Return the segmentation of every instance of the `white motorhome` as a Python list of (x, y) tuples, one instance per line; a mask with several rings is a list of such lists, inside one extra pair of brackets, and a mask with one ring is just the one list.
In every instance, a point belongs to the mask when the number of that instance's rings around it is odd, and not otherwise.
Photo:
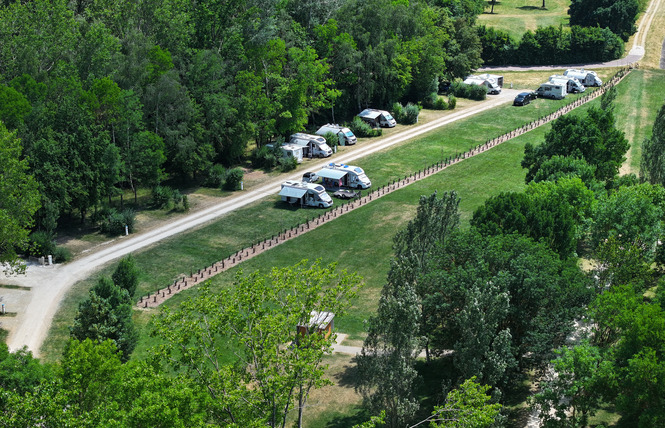
[(564, 76), (573, 77), (579, 80), (583, 85), (588, 86), (602, 86), (602, 80), (597, 76), (596, 72), (588, 70), (580, 69), (569, 69), (564, 72)]
[(480, 74), (476, 76), (478, 77), (490, 80), (495, 82), (500, 88), (503, 88), (504, 78), (502, 75), (498, 75), (486, 73), (484, 74)]
[(583, 86), (579, 80), (573, 77), (560, 75), (551, 75), (549, 81), (552, 83), (565, 84), (568, 93), (578, 93), (585, 92), (586, 88)]
[[(292, 157), (296, 158), (298, 163), (302, 163), (303, 157), (303, 147), (293, 144), (282, 144), (280, 147), (282, 154), (282, 158), (288, 158)], [(266, 144), (266, 148), (267, 147), (271, 149), (275, 146), (272, 144)]]
[(469, 85), (481, 85), (486, 87), (489, 94), (501, 94), (501, 88), (495, 78), (488, 77), (490, 78), (480, 76), (470, 75), (465, 79), (463, 83)]
[(302, 133), (297, 133), (290, 136), (289, 143), (303, 147), (303, 155), (307, 157), (328, 157), (332, 155), (332, 150), (326, 143), (326, 139), (320, 136)]
[(317, 135), (324, 136), (329, 132), (337, 135), (339, 140), (339, 144), (343, 146), (353, 145), (357, 143), (357, 138), (350, 129), (336, 124), (326, 124), (320, 128), (316, 132)]
[(281, 189), (279, 193), (281, 200), (290, 204), (297, 204), (301, 206), (309, 206), (321, 208), (327, 208), (333, 205), (332, 199), (321, 185), (317, 184), (292, 181), (286, 181), (281, 185)]
[(322, 178), (325, 188), (337, 189), (345, 187), (347, 188), (366, 189), (371, 186), (371, 182), (362, 168), (355, 166), (331, 163), (318, 172), (318, 176)]
[(396, 126), (396, 121), (389, 112), (381, 110), (373, 109), (365, 109), (357, 116), (374, 127), (386, 127), (391, 128)]
[(546, 98), (557, 99), (563, 99), (567, 93), (566, 88), (566, 84), (560, 84), (548, 82), (540, 85), (540, 86), (536, 91), (537, 96)]

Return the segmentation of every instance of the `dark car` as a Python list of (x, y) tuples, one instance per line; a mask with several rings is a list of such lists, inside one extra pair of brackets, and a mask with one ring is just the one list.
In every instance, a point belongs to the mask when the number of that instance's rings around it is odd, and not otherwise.
[(536, 98), (536, 94), (533, 92), (522, 92), (524, 93), (519, 93), (515, 98), (513, 104), (513, 105), (518, 106), (523, 106), (528, 104), (533, 100)]

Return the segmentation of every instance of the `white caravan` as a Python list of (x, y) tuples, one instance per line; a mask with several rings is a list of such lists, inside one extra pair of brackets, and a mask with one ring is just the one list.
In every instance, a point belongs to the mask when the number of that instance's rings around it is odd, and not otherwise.
[(463, 83), (469, 85), (481, 85), (486, 87), (489, 94), (501, 94), (501, 88), (495, 78), (470, 75), (465, 79)]
[(292, 181), (286, 181), (281, 185), (281, 189), (279, 193), (281, 200), (290, 204), (297, 204), (301, 206), (309, 206), (321, 208), (327, 208), (333, 205), (333, 202), (330, 196), (321, 185), (317, 184)]
[(546, 98), (557, 99), (563, 99), (567, 93), (566, 88), (566, 84), (560, 84), (547, 82), (540, 85), (540, 86), (536, 91), (537, 96)]
[(322, 178), (325, 188), (337, 189), (345, 187), (347, 188), (366, 189), (371, 186), (371, 182), (362, 168), (355, 166), (331, 163), (318, 172), (318, 176)]
[[(282, 144), (280, 147), (282, 154), (282, 158), (288, 158), (292, 157), (296, 158), (298, 163), (302, 163), (303, 157), (303, 147), (293, 144)], [(266, 144), (266, 148), (267, 147), (271, 149), (275, 146), (272, 144)]]
[(579, 80), (573, 77), (560, 75), (551, 75), (549, 81), (552, 83), (561, 84), (565, 84), (567, 89), (567, 93), (580, 93), (585, 91), (586, 89), (580, 82)]
[(580, 69), (569, 69), (564, 72), (565, 76), (573, 77), (579, 80), (583, 85), (588, 86), (602, 86), (602, 80), (597, 76), (596, 72), (588, 70)]
[(332, 150), (326, 143), (326, 139), (320, 136), (301, 133), (298, 133), (291, 135), (289, 143), (303, 147), (303, 155), (307, 157), (328, 157), (332, 155)]
[(357, 139), (350, 129), (336, 124), (326, 124), (320, 128), (316, 132), (317, 135), (324, 136), (329, 132), (334, 134), (338, 136), (339, 142), (340, 145), (344, 146), (353, 145), (357, 143)]
[(358, 115), (360, 118), (374, 127), (386, 127), (391, 128), (396, 126), (396, 121), (389, 112), (381, 110), (373, 109), (365, 109)]

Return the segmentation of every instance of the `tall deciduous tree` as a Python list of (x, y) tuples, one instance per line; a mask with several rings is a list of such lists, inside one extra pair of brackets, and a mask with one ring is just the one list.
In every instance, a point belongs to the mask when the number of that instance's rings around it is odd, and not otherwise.
[[(287, 422), (287, 417), (294, 408), (298, 413), (298, 425), (302, 427), (302, 415), (310, 391), (329, 383), (323, 376), (325, 367), (322, 359), (330, 350), (334, 335), (327, 337), (316, 332), (317, 326), (309, 326), (310, 334), (301, 336), (296, 331), (296, 325), (309, 325), (310, 311), (343, 313), (360, 282), (357, 275), (335, 271), (335, 265), (322, 266), (317, 262), (310, 266), (303, 262), (291, 268), (274, 269), (267, 275), (255, 273), (245, 277), (239, 272), (233, 287), (214, 294), (207, 286), (197, 298), (186, 301), (175, 311), (165, 309), (155, 323), (154, 334), (166, 341), (161, 347), (161, 354), (171, 367), (181, 369), (197, 384), (209, 393), (209, 413), (216, 423), (254, 426), (260, 423), (284, 427)], [(227, 351), (218, 347), (221, 338), (229, 342), (235, 351), (232, 361), (228, 361)]]
[(134, 295), (139, 282), (139, 270), (134, 259), (131, 254), (121, 260), (115, 270), (112, 276), (113, 283), (122, 289), (126, 290), (131, 299)]
[(642, 144), (642, 154), (640, 166), (640, 176), (652, 184), (656, 184), (665, 185), (665, 104), (659, 110), (654, 123), (651, 137), (645, 139)]
[(37, 183), (29, 173), (28, 162), (22, 158), (22, 143), (0, 123), (0, 263), (7, 263), (6, 275), (12, 272), (20, 272), (23, 268), (17, 256), (16, 250), (26, 244), (33, 221), (33, 216), (40, 206)]

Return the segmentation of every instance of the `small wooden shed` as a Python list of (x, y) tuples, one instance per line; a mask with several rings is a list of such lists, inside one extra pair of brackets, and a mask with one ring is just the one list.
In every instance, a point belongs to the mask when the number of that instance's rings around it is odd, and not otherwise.
[(331, 335), (334, 327), (334, 313), (330, 312), (325, 312), (311, 311), (310, 316), (309, 323), (305, 325), (298, 325), (297, 328), (298, 334), (303, 336), (315, 331), (320, 334), (323, 334), (326, 339)]

